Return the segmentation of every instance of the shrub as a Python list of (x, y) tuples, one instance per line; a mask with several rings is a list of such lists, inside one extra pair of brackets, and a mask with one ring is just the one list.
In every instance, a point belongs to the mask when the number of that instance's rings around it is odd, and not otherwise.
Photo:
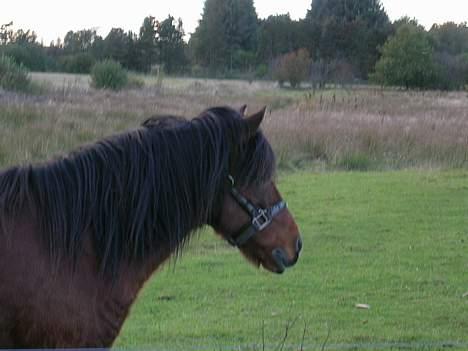
[(265, 64), (261, 64), (257, 66), (255, 74), (255, 77), (261, 79), (267, 77), (268, 73), (268, 66)]
[(144, 87), (145, 86), (145, 82), (143, 78), (135, 74), (130, 74), (128, 75), (127, 86), (129, 88), (136, 89), (140, 89)]
[(30, 87), (31, 81), (27, 69), (21, 64), (17, 64), (10, 56), (0, 55), (0, 87), (6, 90), (21, 91), (27, 91)]
[(340, 167), (350, 171), (365, 171), (369, 169), (371, 165), (371, 162), (368, 156), (362, 153), (351, 153), (345, 155), (339, 160), (338, 165)]
[(92, 81), (92, 85), (96, 88), (102, 89), (106, 89), (119, 90), (126, 86), (128, 80), (128, 76), (126, 71), (122, 68), (121, 64), (115, 61), (111, 60), (105, 60), (94, 65), (91, 75)]
[(292, 52), (284, 55), (280, 57), (277, 61), (275, 66), (273, 70), (273, 74), (274, 78), (278, 81), (281, 87), (287, 80), (293, 88), (298, 87), (301, 83), (303, 81), (308, 79), (309, 75), (311, 60), (308, 51), (305, 49), (299, 49), (298, 51)]

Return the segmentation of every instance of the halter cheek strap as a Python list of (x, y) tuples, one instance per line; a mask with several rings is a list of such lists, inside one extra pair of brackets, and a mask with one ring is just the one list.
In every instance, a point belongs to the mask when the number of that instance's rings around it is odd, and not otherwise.
[(233, 177), (229, 174), (228, 178), (231, 183), (230, 193), (236, 201), (249, 215), (251, 219), (251, 223), (248, 223), (235, 234), (227, 239), (230, 244), (234, 246), (239, 247), (243, 245), (257, 233), (263, 230), (270, 225), (274, 217), (276, 217), (283, 209), (287, 208), (287, 203), (281, 200), (269, 208), (262, 208), (255, 205), (240, 193), (235, 186)]

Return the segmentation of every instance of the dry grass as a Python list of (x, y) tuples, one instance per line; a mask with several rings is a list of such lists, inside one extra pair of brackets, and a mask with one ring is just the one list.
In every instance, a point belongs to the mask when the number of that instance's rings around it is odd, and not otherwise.
[(340, 167), (351, 169), (417, 167), (468, 167), (468, 97), (466, 93), (424, 93), (393, 91), (383, 91), (376, 89), (331, 90), (313, 95), (307, 91), (280, 90), (273, 83), (165, 78), (162, 85), (153, 77), (145, 77), (146, 85), (145, 89), (116, 92), (98, 91), (89, 88), (89, 76), (58, 74), (33, 74), (33, 79), (42, 86), (43, 95), (29, 96), (0, 92), (0, 165), (4, 166), (34, 160), (40, 160), (116, 132), (135, 127), (144, 119), (154, 114), (170, 114), (194, 116), (209, 106), (220, 105), (240, 106), (247, 102), (251, 111), (265, 105), (271, 107), (264, 128), (279, 156), (280, 165), (284, 167), (300, 167), (314, 165), (321, 167)]
[(268, 128), (272, 141), (283, 154), (281, 161), (286, 164), (293, 162), (298, 163), (308, 160), (321, 160), (326, 164), (352, 169), (418, 167), (468, 167), (468, 94), (458, 93), (384, 91), (370, 88), (347, 91), (332, 91), (316, 96), (307, 95), (295, 104), (283, 110), (273, 112)]

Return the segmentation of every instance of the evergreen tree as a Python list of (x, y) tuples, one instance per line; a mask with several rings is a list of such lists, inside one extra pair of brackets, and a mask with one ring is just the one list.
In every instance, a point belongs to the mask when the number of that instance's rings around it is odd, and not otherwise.
[(259, 60), (266, 62), (270, 62), (274, 59), (284, 54), (298, 50), (300, 48), (305, 46), (305, 41), (303, 37), (303, 26), (302, 22), (292, 20), (289, 14), (280, 15), (270, 16), (266, 19), (260, 22), (258, 48), (257, 53)]
[(313, 0), (305, 21), (310, 39), (308, 47), (315, 60), (322, 60), (329, 62), (336, 60), (348, 60), (355, 68), (359, 77), (366, 78), (379, 56), (378, 48), (385, 42), (392, 30), (391, 24), (386, 13), (379, 0)]
[(256, 12), (253, 4), (253, 0), (206, 0), (202, 17), (194, 34), (192, 44), (196, 61), (203, 66), (207, 67), (213, 71), (218, 70), (224, 70), (227, 68), (231, 71), (239, 67), (241, 57), (245, 57), (245, 53), (255, 53), (257, 44), (258, 20)]

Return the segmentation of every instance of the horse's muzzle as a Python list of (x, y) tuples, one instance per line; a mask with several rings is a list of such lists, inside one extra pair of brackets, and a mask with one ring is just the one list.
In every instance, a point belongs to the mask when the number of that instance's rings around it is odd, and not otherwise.
[(297, 240), (296, 247), (296, 254), (294, 258), (292, 260), (288, 258), (288, 257), (284, 249), (280, 248), (277, 248), (272, 251), (272, 256), (276, 264), (277, 268), (277, 273), (281, 274), (282, 273), (288, 268), (294, 266), (297, 262), (299, 258), (300, 251), (302, 250), (302, 241), (300, 238)]

